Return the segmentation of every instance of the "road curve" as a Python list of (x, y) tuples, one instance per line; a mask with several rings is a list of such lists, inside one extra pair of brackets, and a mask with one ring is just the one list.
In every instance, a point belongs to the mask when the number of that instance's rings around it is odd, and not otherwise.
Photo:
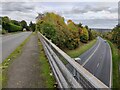
[(82, 61), (77, 62), (79, 63), (90, 72), (105, 84), (110, 87), (111, 87), (111, 71), (112, 73), (111, 68), (111, 64), (112, 66), (111, 61), (111, 54), (109, 45), (106, 41), (99, 37), (97, 43), (90, 49), (86, 52), (84, 53), (80, 56), (81, 60)]
[[(9, 53), (12, 53), (15, 49), (15, 48), (21, 44), (31, 33), (32, 32), (21, 32), (21, 33), (9, 35), (7, 36), (1, 36), (2, 38), (2, 42), (0, 42), (0, 47), (1, 47), (3, 48), (0, 48), (0, 51), (3, 51), (1, 52), (3, 53), (0, 52), (0, 54), (2, 54), (2, 56), (3, 57), (0, 57), (1, 62), (11, 54)], [(2, 44), (1, 45), (1, 43), (2, 43)]]

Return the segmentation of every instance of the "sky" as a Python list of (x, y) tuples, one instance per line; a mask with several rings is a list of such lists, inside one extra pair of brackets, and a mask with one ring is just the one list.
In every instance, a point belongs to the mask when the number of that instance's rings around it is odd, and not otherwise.
[[(64, 2), (61, 0), (57, 0), (61, 2), (54, 2), (56, 1), (50, 2), (41, 2), (39, 1), (31, 2), (27, 0), (23, 2), (18, 2), (12, 1), (7, 2), (7, 0), (4, 0), (4, 2), (0, 3), (0, 6), (3, 6), (0, 9), (0, 16), (8, 16), (12, 19), (19, 20), (17, 21), (25, 20), (29, 23), (31, 21), (35, 22), (35, 16), (36, 18), (38, 13), (53, 12), (62, 16), (65, 18), (65, 22), (66, 21), (70, 19), (76, 23), (82, 23), (83, 25), (87, 25), (91, 28), (111, 28), (115, 27), (118, 23), (118, 4), (117, 0), (114, 0), (114, 2), (111, 0), (110, 1), (112, 2), (108, 2), (104, 0), (100, 2), (97, 2), (94, 0), (90, 2), (89, 2), (86, 0), (86, 2), (71, 2), (71, 0), (68, 2)], [(75, 1), (77, 0), (73, 0)]]

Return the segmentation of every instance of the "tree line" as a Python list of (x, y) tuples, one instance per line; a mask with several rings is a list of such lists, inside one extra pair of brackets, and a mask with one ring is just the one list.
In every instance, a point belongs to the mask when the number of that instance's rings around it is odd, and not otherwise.
[(60, 15), (50, 12), (52, 13), (48, 12), (47, 13), (41, 14), (39, 14), (38, 18), (37, 16), (36, 30), (40, 31), (43, 35), (44, 35), (54, 43), (61, 48), (75, 49), (76, 48), (80, 45), (80, 42), (85, 43), (86, 43), (91, 40), (92, 40), (97, 36), (96, 32), (88, 28), (88, 26), (83, 26), (80, 22), (79, 24), (75, 24), (72, 20), (68, 20), (66, 25), (64, 17), (61, 17)]
[(117, 45), (118, 49), (120, 49), (120, 25), (119, 24), (117, 25), (113, 28), (111, 32), (105, 33), (104, 32), (103, 37), (109, 40)]
[(28, 26), (27, 23), (25, 20), (19, 21), (15, 20), (11, 20), (8, 16), (3, 16), (5, 17), (1, 17), (2, 30), (2, 34), (4, 34), (8, 32), (9, 33), (13, 32), (24, 31), (24, 30), (29, 31), (35, 31), (35, 23), (32, 23), (32, 20)]

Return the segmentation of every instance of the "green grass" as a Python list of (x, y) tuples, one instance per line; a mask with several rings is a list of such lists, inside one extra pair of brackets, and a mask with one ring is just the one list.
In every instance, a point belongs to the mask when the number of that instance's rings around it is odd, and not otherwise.
[(81, 45), (77, 48), (73, 50), (64, 50), (67, 54), (73, 58), (75, 58), (79, 56), (89, 49), (96, 43), (97, 39), (95, 39), (91, 41), (86, 44), (82, 44), (82, 47)]
[(2, 63), (1, 65), (0, 63), (0, 71), (2, 71), (2, 73), (0, 73), (0, 77), (3, 77), (1, 78), (0, 78), (0, 82), (2, 82), (2, 86), (3, 88), (6, 84), (8, 79), (7, 74), (8, 69), (9, 65), (15, 60), (16, 57), (17, 59), (18, 55), (19, 57), (22, 52), (22, 49), (23, 47), (27, 42), (30, 38), (30, 37), (32, 34), (27, 38), (14, 50)]
[(115, 88), (120, 88), (120, 73), (119, 69), (120, 59), (120, 52), (119, 54), (120, 50), (119, 52), (116, 45), (115, 45), (111, 42), (107, 40), (110, 45), (110, 46), (112, 50), (112, 60), (113, 68), (112, 66), (113, 70), (112, 76), (113, 74), (112, 79), (113, 77), (112, 81), (113, 79), (113, 83), (112, 87)]
[(40, 54), (39, 57), (40, 55), (39, 60), (41, 65), (40, 68), (41, 66), (41, 71), (40, 75), (43, 77), (44, 81), (43, 82), (45, 86), (45, 88), (54, 88), (55, 81), (54, 77), (50, 75), (51, 71), (51, 70), (47, 57), (46, 58), (45, 53), (41, 42), (40, 41), (39, 39), (38, 42), (40, 50)]

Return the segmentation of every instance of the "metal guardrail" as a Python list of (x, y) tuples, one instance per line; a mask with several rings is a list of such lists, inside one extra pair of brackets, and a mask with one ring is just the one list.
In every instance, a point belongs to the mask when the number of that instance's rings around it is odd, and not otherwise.
[[(98, 79), (89, 72), (74, 60), (64, 52), (60, 49), (54, 44), (41, 34), (39, 32), (38, 35), (43, 45), (45, 52), (50, 64), (53, 71), (55, 77), (60, 88), (75, 88), (73, 89), (78, 88), (94, 88), (98, 89), (102, 88), (109, 89), (109, 87), (108, 87)], [(59, 55), (61, 55), (68, 63), (74, 70), (73, 76), (72, 74), (68, 69), (64, 63), (63, 63), (59, 57)], [(55, 51), (58, 51), (56, 52), (60, 54), (58, 55), (57, 55)]]
[(54, 52), (51, 48), (41, 36), (39, 36), (44, 48), (46, 54), (48, 58), (50, 64), (52, 68), (54, 74), (59, 86), (59, 88), (63, 89), (66, 88), (83, 88), (81, 86), (75, 79), (67, 69), (63, 63), (62, 63)]

